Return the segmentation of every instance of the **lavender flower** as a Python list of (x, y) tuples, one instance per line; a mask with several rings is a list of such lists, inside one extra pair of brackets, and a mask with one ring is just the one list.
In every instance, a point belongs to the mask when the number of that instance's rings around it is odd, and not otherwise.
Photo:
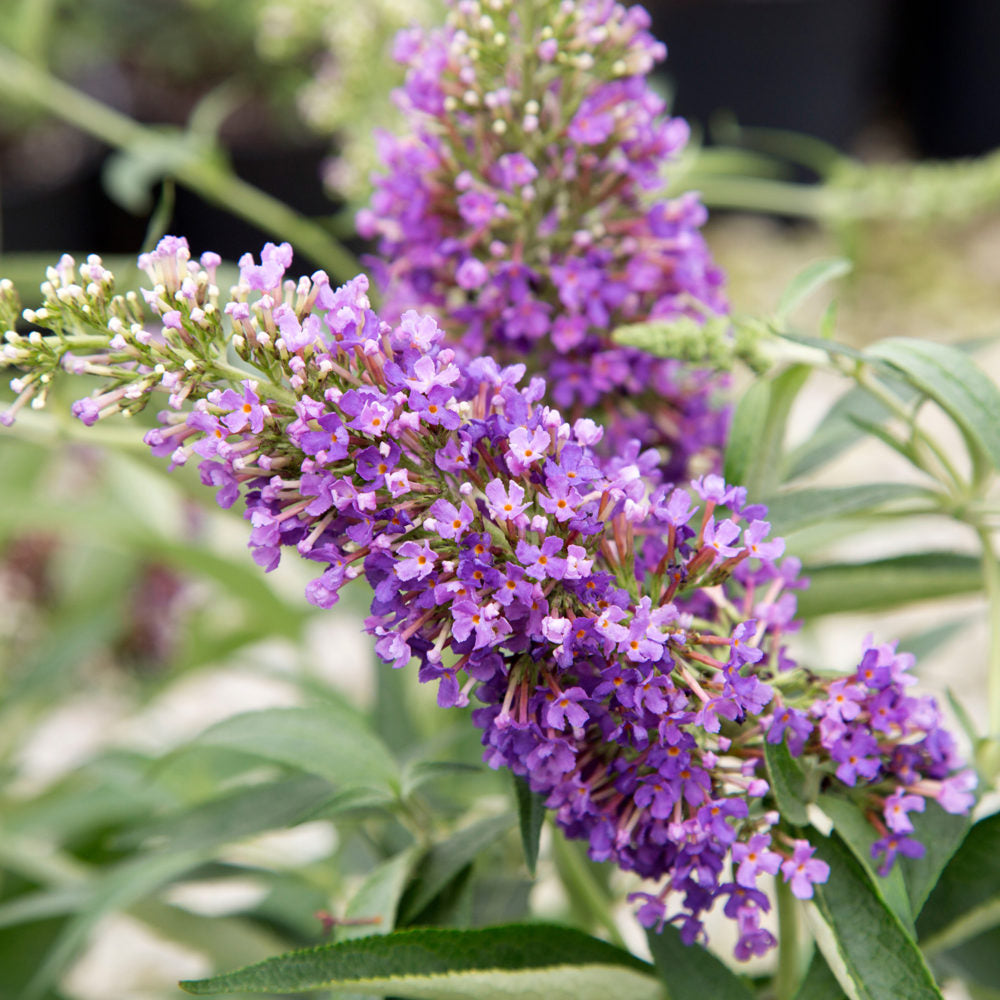
[(726, 311), (721, 275), (711, 260), (699, 230), (707, 215), (693, 194), (670, 200), (664, 193), (663, 165), (678, 157), (689, 135), (685, 121), (664, 116), (664, 104), (643, 79), (666, 50), (648, 34), (649, 17), (643, 8), (602, 1), (533, 0), (523, 3), (452, 0), (447, 28), (425, 33), (415, 29), (401, 35), (395, 54), (408, 68), (406, 83), (396, 96), (409, 128), (407, 135), (380, 137), (385, 173), (376, 177), (371, 207), (357, 216), (360, 233), (377, 241), (388, 317), (409, 308), (432, 309), (467, 358), (488, 351), (501, 362), (522, 361), (547, 376), (552, 402), (570, 414), (599, 407), (609, 431), (608, 452), (617, 454), (630, 438), (662, 449), (666, 479), (684, 479), (695, 455), (712, 465), (726, 433), (727, 415), (716, 399), (723, 382), (716, 376), (612, 342), (615, 327), (641, 320), (714, 317)]
[[(771, 809), (764, 769), (764, 745), (787, 737), (791, 751), (845, 783), (844, 792), (885, 808), (884, 866), (919, 849), (907, 835), (905, 816), (929, 795), (951, 809), (968, 808), (968, 784), (932, 701), (906, 695), (908, 661), (887, 646), (869, 646), (854, 676), (825, 683), (793, 667), (783, 643), (794, 622), (798, 566), (770, 536), (762, 507), (747, 504), (746, 491), (710, 474), (683, 488), (646, 483), (656, 461), (634, 444), (612, 464), (594, 455), (602, 430), (589, 419), (570, 421), (543, 403), (545, 382), (487, 357), (460, 361), (433, 319), (407, 311), (393, 327), (371, 311), (363, 275), (334, 291), (323, 273), (286, 281), (287, 247), (267, 246), (260, 264), (243, 257), (240, 280), (223, 306), (213, 280), (214, 254), (193, 262), (184, 240), (167, 239), (141, 262), (154, 284), (142, 296), (154, 316), (147, 322), (137, 299), (115, 297), (111, 278), (80, 284), (67, 257), (50, 273), (45, 304), (32, 318), (52, 326), (53, 336), (26, 339), (8, 332), (2, 362), (24, 368), (31, 385), (64, 369), (107, 376), (112, 385), (77, 408), (82, 419), (138, 409), (158, 390), (169, 399), (146, 443), (175, 466), (192, 459), (224, 508), (243, 498), (254, 561), (271, 570), (290, 546), (319, 569), (305, 596), (320, 608), (335, 605), (344, 583), (364, 573), (373, 595), (367, 629), (381, 658), (396, 668), (416, 661), (419, 680), (436, 683), (441, 707), (477, 705), (473, 712), (489, 764), (524, 776), (568, 836), (587, 841), (590, 855), (657, 882), (656, 890), (636, 894), (643, 923), (679, 922), (685, 941), (703, 937), (702, 916), (718, 899), (740, 929), (737, 957), (760, 954), (775, 943), (758, 921), (768, 902), (756, 885), (760, 874), (780, 874), (802, 898), (828, 873)], [(246, 367), (229, 362), (230, 344)]]

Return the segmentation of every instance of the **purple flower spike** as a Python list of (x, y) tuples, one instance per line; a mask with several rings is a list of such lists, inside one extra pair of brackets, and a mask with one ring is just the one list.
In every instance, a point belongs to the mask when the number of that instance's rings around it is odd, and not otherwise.
[[(106, 346), (73, 339), (80, 308), (126, 310), (125, 300), (103, 303), (74, 279), (72, 259), (54, 269), (46, 316), (66, 345), (62, 356), (8, 344), (30, 380), (39, 369), (112, 374), (111, 386), (76, 405), (81, 417), (95, 420), (164, 392), (169, 404), (146, 439), (155, 454), (177, 466), (199, 455), (198, 473), (223, 507), (243, 499), (253, 560), (270, 571), (288, 550), (317, 565), (305, 597), (319, 608), (335, 605), (342, 587), (363, 573), (373, 595), (366, 628), (380, 657), (395, 669), (415, 662), (418, 680), (435, 684), (442, 709), (469, 705), (490, 766), (509, 768), (543, 798), (565, 835), (588, 843), (589, 854), (657, 885), (642, 896), (641, 920), (655, 927), (670, 921), (690, 943), (704, 938), (703, 916), (719, 899), (739, 929), (737, 956), (756, 956), (774, 944), (758, 920), (766, 906), (754, 885), (761, 874), (781, 874), (801, 899), (830, 874), (806, 841), (796, 841), (791, 858), (774, 845), (786, 839), (766, 778), (765, 746), (784, 741), (831, 794), (847, 792), (873, 815), (884, 810), (874, 854), (887, 871), (897, 854), (918, 856), (911, 817), (930, 796), (951, 812), (969, 809), (976, 777), (964, 769), (933, 699), (910, 692), (912, 658), (868, 641), (854, 673), (828, 682), (791, 662), (784, 638), (793, 629), (799, 564), (768, 538), (763, 510), (713, 473), (684, 488), (657, 484), (657, 454), (633, 439), (602, 460), (603, 429), (590, 418), (567, 419), (545, 404), (545, 382), (486, 355), (466, 361), (445, 345), (435, 319), (407, 312), (395, 326), (372, 313), (363, 277), (332, 290), (324, 275), (284, 282), (287, 252), (266, 247), (260, 266), (250, 261), (226, 303), (182, 241), (164, 241), (145, 262), (160, 284), (178, 289), (165, 306), (158, 291), (145, 297), (160, 320), (125, 339), (113, 314)], [(508, 283), (510, 304), (536, 287), (534, 271), (512, 258), (496, 268)], [(226, 339), (259, 378), (236, 381), (219, 348)], [(516, 185), (531, 172), (525, 163), (510, 159), (497, 183)], [(564, 264), (563, 285), (588, 281), (588, 267)], [(298, 348), (296, 330), (323, 331)], [(602, 357), (602, 379), (616, 365)]]
[(664, 450), (664, 478), (683, 479), (695, 454), (716, 463), (729, 417), (718, 401), (725, 379), (617, 345), (610, 336), (616, 327), (634, 322), (725, 314), (722, 280), (699, 231), (707, 215), (695, 196), (667, 197), (661, 166), (678, 157), (689, 135), (685, 122), (665, 116), (665, 105), (644, 79), (666, 50), (648, 34), (648, 16), (634, 6), (534, 1), (533, 37), (517, 4), (495, 6), (484, 20), (472, 4), (449, 0), (449, 25), (444, 30), (402, 32), (394, 53), (407, 67), (406, 83), (395, 97), (406, 119), (406, 134), (381, 138), (382, 167), (369, 207), (357, 216), (360, 233), (376, 240), (383, 267), (387, 317), (395, 318), (411, 307), (434, 311), (468, 359), (487, 347), (502, 361), (525, 361), (532, 371), (551, 375), (552, 401), (565, 408), (599, 407), (609, 423), (606, 447), (614, 455), (633, 437)]

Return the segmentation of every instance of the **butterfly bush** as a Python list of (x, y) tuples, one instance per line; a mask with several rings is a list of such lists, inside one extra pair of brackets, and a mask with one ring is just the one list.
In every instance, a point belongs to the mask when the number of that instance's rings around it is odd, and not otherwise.
[[(243, 500), (253, 559), (271, 571), (288, 548), (317, 566), (305, 597), (320, 608), (334, 606), (345, 583), (364, 574), (374, 595), (365, 625), (382, 660), (396, 668), (414, 664), (420, 681), (435, 684), (441, 708), (473, 706), (487, 762), (525, 777), (567, 836), (587, 841), (590, 855), (650, 880), (650, 888), (631, 897), (645, 926), (677, 922), (687, 943), (704, 937), (703, 914), (716, 903), (738, 924), (737, 957), (763, 953), (775, 943), (759, 919), (769, 906), (760, 877), (778, 876), (802, 899), (830, 874), (802, 834), (779, 816), (768, 778), (767, 749), (782, 744), (822, 786), (864, 804), (880, 837), (873, 850), (887, 872), (897, 854), (918, 855), (911, 818), (931, 798), (953, 813), (971, 806), (972, 772), (962, 771), (933, 699), (908, 694), (910, 657), (869, 642), (853, 675), (824, 679), (792, 662), (784, 639), (794, 628), (800, 565), (770, 533), (764, 508), (748, 502), (745, 490), (709, 473), (680, 488), (655, 482), (658, 454), (635, 444), (614, 463), (598, 455), (603, 428), (588, 417), (570, 420), (545, 403), (545, 382), (487, 356), (462, 361), (433, 317), (408, 310), (392, 324), (372, 312), (363, 275), (334, 290), (323, 272), (290, 281), (291, 247), (270, 245), (240, 260), (240, 278), (224, 301), (215, 284), (216, 254), (192, 260), (185, 240), (167, 237), (139, 262), (152, 284), (140, 294), (114, 295), (114, 277), (95, 256), (78, 266), (66, 255), (48, 273), (43, 308), (24, 315), (49, 333), (6, 334), (1, 363), (23, 371), (12, 383), (19, 397), (2, 418), (8, 425), (25, 402), (39, 403), (58, 372), (103, 376), (106, 384), (72, 406), (83, 423), (140, 410), (156, 393), (168, 403), (145, 442), (173, 467), (192, 462), (223, 508)], [(0, 318), (9, 326), (18, 307), (8, 282), (0, 287)]]
[(404, 134), (380, 136), (384, 172), (375, 176), (371, 206), (358, 215), (358, 230), (378, 244), (385, 317), (396, 318), (408, 307), (433, 312), (465, 358), (474, 358), (486, 350), (500, 362), (523, 361), (546, 377), (551, 402), (570, 415), (600, 410), (612, 453), (632, 439), (661, 448), (665, 481), (685, 477), (696, 455), (704, 469), (711, 468), (726, 433), (728, 414), (716, 399), (724, 381), (718, 375), (615, 343), (611, 333), (621, 325), (660, 320), (719, 321), (727, 309), (722, 282), (699, 230), (707, 215), (695, 194), (666, 198), (663, 168), (683, 151), (690, 130), (682, 119), (669, 117), (646, 77), (666, 51), (650, 34), (647, 11), (603, 0), (518, 2), (450, 2), (447, 28), (427, 31), (415, 28), (399, 34), (394, 56), (407, 67), (406, 83), (395, 95), (408, 125)]

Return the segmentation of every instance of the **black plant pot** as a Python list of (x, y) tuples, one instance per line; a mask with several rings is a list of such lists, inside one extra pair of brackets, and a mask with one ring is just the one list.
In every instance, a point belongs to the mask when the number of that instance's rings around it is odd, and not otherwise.
[(916, 143), (920, 154), (936, 157), (952, 157), (980, 155), (1000, 146), (1000, 2), (996, 0), (909, 0), (902, 13), (904, 33), (907, 41), (905, 69), (906, 94)]
[(126, 246), (131, 250), (141, 244), (146, 222), (131, 215), (108, 198), (101, 182), (101, 164), (106, 151), (98, 143), (84, 142), (79, 156), (55, 169), (38, 164), (39, 154), (30, 142), (11, 141), (0, 152), (0, 250), (5, 253), (22, 252), (48, 252), (57, 249), (79, 252), (100, 249), (114, 252)]
[(648, 5), (654, 20), (654, 33), (669, 46), (665, 70), (675, 86), (674, 112), (704, 126), (719, 111), (733, 112), (741, 125), (787, 129), (817, 136), (844, 150), (875, 115), (891, 83), (892, 40), (889, 28), (897, 0), (661, 0)]
[[(324, 191), (321, 176), (322, 162), (329, 154), (329, 146), (314, 141), (306, 145), (294, 145), (276, 139), (269, 145), (263, 144), (257, 149), (234, 150), (230, 153), (234, 171), (239, 177), (271, 195), (307, 217), (331, 216), (339, 208)], [(194, 253), (212, 249), (231, 261), (248, 250), (257, 256), (264, 242), (280, 242), (280, 237), (263, 230), (223, 209), (208, 204), (191, 191), (178, 187), (171, 226), (172, 231), (186, 236)], [(315, 262), (302, 261), (304, 268)]]

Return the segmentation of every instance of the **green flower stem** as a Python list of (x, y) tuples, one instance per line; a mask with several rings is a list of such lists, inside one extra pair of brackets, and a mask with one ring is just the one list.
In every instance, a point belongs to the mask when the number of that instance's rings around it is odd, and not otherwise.
[(979, 527), (977, 532), (982, 548), (982, 563), (985, 588), (988, 600), (990, 628), (990, 634), (988, 656), (988, 680), (989, 734), (993, 741), (1000, 741), (1000, 566), (989, 530)]
[(729, 208), (746, 211), (814, 219), (845, 220), (861, 214), (852, 210), (850, 202), (843, 193), (828, 186), (800, 184), (764, 178), (728, 176), (699, 171), (696, 165), (690, 173), (683, 176), (684, 188), (700, 191), (702, 202), (709, 208)]
[(206, 373), (209, 378), (218, 377), (227, 378), (236, 383), (248, 379), (258, 381), (258, 388), (264, 395), (278, 403), (283, 403), (291, 408), (296, 404), (297, 398), (294, 393), (285, 387), (267, 378), (266, 374), (256, 367), (242, 368), (222, 360), (216, 359), (211, 362), (213, 370)]
[[(859, 386), (879, 401), (911, 429), (913, 441), (921, 446), (926, 454), (922, 456), (915, 455), (919, 467), (931, 477), (948, 486), (940, 474), (941, 471), (950, 483), (954, 497), (962, 503), (968, 499), (969, 488), (948, 457), (942, 446), (915, 424), (912, 414), (892, 393), (886, 390), (874, 379), (867, 376), (867, 372), (859, 366), (850, 373)], [(927, 459), (932, 456), (940, 466), (940, 470), (935, 470)]]
[(777, 931), (778, 945), (778, 963), (774, 983), (776, 1000), (792, 1000), (796, 992), (801, 976), (801, 965), (797, 903), (787, 883), (779, 877), (775, 879), (775, 886), (778, 927)]
[(142, 125), (71, 87), (0, 45), (0, 94), (39, 107), (96, 137), (115, 148), (129, 152), (171, 150), (174, 155), (165, 159), (172, 164), (171, 175), (206, 200), (260, 227), (279, 240), (289, 240), (297, 249), (328, 271), (332, 280), (343, 281), (359, 272), (360, 266), (354, 257), (321, 226), (301, 215), (276, 198), (238, 178), (226, 165), (209, 153), (176, 159), (178, 137), (159, 129)]
[(607, 894), (596, 881), (576, 846), (565, 839), (561, 832), (555, 831), (552, 840), (555, 863), (577, 917), (587, 924), (596, 924), (603, 928), (611, 942), (624, 949), (625, 945), (611, 915), (611, 902)]
[(27, 59), (38, 65), (45, 65), (46, 45), (51, 28), (57, 0), (22, 0), (15, 22), (15, 42), (20, 53)]

